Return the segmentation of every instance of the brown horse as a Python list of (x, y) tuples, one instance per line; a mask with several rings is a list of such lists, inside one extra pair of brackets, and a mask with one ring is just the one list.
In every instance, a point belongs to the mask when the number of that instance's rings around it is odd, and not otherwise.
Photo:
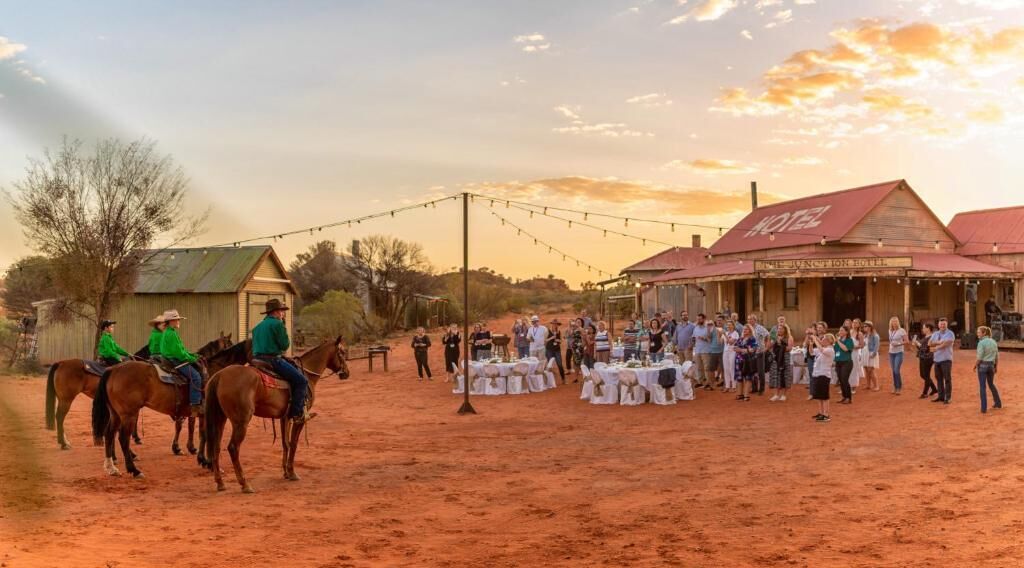
[[(190, 414), (188, 387), (168, 384), (161, 381), (157, 372), (150, 363), (136, 362), (125, 362), (110, 368), (103, 374), (97, 387), (92, 410), (92, 429), (97, 445), (102, 438), (105, 447), (106, 457), (104, 467), (108, 474), (116, 476), (120, 473), (114, 463), (113, 436), (119, 434), (127, 470), (138, 478), (142, 474), (134, 465), (134, 456), (126, 445), (133, 425), (143, 407), (147, 407), (173, 418), (180, 432), (180, 421)], [(226, 367), (248, 361), (251, 342), (247, 340), (219, 352), (208, 360), (200, 360), (200, 365), (217, 371)], [(197, 461), (201, 466), (206, 467), (205, 432), (203, 420), (200, 416), (199, 425), (200, 437)]]
[[(232, 435), (228, 446), (237, 479), (244, 493), (254, 493), (253, 489), (244, 475), (240, 461), (240, 448), (245, 438), (248, 425), (253, 416), (280, 420), (282, 436), (282, 464), (285, 479), (299, 480), (294, 470), (294, 462), (299, 437), (304, 425), (298, 424), (290, 428), (291, 422), (287, 417), (290, 390), (265, 387), (256, 370), (248, 366), (231, 366), (213, 376), (208, 384), (206, 405), (207, 450), (218, 491), (225, 489), (219, 464), (221, 440), (227, 419), (232, 423)], [(297, 358), (301, 370), (309, 379), (309, 399), (312, 404), (317, 383), (322, 378), (336, 373), (342, 381), (349, 376), (345, 346), (340, 335), (334, 342), (328, 341)], [(325, 375), (327, 368), (332, 372)]]
[[(45, 406), (46, 426), (49, 430), (57, 429), (57, 440), (61, 449), (68, 451), (71, 447), (66, 438), (64, 430), (64, 421), (74, 399), (80, 394), (84, 394), (90, 398), (94, 398), (100, 377), (85, 370), (85, 361), (81, 359), (67, 359), (55, 363), (50, 367), (46, 386)], [(232, 345), (231, 334), (225, 335), (221, 332), (219, 336), (199, 350), (198, 355), (208, 357)], [(181, 427), (179, 423), (176, 430), (174, 446), (177, 446), (177, 440)], [(136, 432), (132, 430), (137, 443), (141, 443)], [(191, 444), (191, 432), (194, 427), (190, 420), (190, 448)]]

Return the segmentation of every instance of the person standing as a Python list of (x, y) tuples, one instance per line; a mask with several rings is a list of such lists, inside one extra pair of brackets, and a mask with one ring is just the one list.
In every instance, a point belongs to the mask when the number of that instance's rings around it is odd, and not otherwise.
[(579, 378), (582, 374), (581, 366), (585, 355), (585, 323), (583, 318), (577, 318), (574, 322), (574, 328), (571, 335), (569, 349), (571, 355), (575, 376), (574, 383), (578, 383)]
[(97, 349), (98, 357), (108, 366), (112, 366), (121, 362), (126, 358), (130, 358), (131, 354), (118, 345), (112, 336), (116, 322), (111, 320), (105, 320), (100, 323), (101, 330), (101, 334)]
[(735, 398), (739, 401), (749, 401), (752, 384), (755, 379), (757, 370), (756, 362), (757, 344), (753, 334), (753, 329), (749, 324), (743, 327), (742, 335), (737, 341), (734, 348), (737, 354), (735, 373), (740, 383), (740, 394)]
[(677, 324), (672, 337), (676, 347), (676, 351), (680, 358), (680, 364), (684, 361), (693, 361), (693, 334), (695, 326), (689, 320), (688, 312), (683, 310), (680, 314), (680, 320)]
[(530, 344), (530, 356), (535, 358), (543, 364), (547, 361), (545, 357), (546, 347), (546, 340), (548, 332), (547, 328), (540, 324), (540, 318), (536, 315), (532, 315), (530, 319), (531, 325), (527, 333)]
[(755, 392), (759, 395), (763, 395), (766, 387), (766, 354), (770, 346), (770, 332), (759, 323), (757, 316), (749, 315), (747, 324), (751, 326), (757, 345), (756, 363), (757, 367), (757, 376)]
[(430, 340), (423, 327), (418, 327), (411, 343), (414, 353), (419, 381), (423, 380), (425, 373), (427, 380), (432, 380), (432, 374), (429, 366), (428, 351), (431, 345)]
[(711, 338), (709, 350), (710, 354), (710, 373), (713, 379), (712, 383), (716, 387), (724, 384), (723, 363), (724, 349), (726, 344), (723, 327), (724, 318), (718, 315), (713, 322), (709, 321), (712, 325), (710, 334)]
[(445, 382), (455, 381), (455, 376), (457, 372), (461, 346), (461, 338), (457, 324), (451, 324), (442, 339), (444, 346), (444, 350), (446, 374)]
[(520, 318), (516, 320), (511, 332), (518, 358), (523, 359), (529, 356), (530, 348), (530, 341), (528, 335), (529, 327), (524, 319)]
[(623, 360), (628, 361), (632, 359), (636, 359), (638, 355), (638, 331), (633, 320), (631, 320), (627, 323), (627, 327), (623, 332)]
[(986, 315), (986, 322), (988, 326), (991, 326), (993, 320), (1002, 315), (1002, 309), (998, 304), (994, 295), (985, 302), (984, 307)]
[(593, 325), (593, 320), (588, 314), (588, 310), (582, 309), (580, 313), (580, 317), (583, 321), (584, 329), (589, 326)]
[(492, 355), (492, 334), (487, 328), (486, 322), (480, 322), (477, 327), (478, 331), (474, 333), (473, 339), (477, 349), (475, 358), (478, 360), (490, 359)]
[(776, 390), (769, 401), (787, 401), (786, 395), (793, 379), (792, 372), (792, 362), (790, 353), (793, 347), (793, 337), (789, 326), (784, 323), (777, 328), (775, 340), (772, 345), (772, 352), (776, 363), (771, 379), (771, 387)]
[(704, 314), (700, 313), (697, 317), (697, 321), (693, 333), (694, 346), (693, 350), (694, 362), (696, 366), (698, 384), (706, 390), (712, 390), (711, 381), (709, 370), (710, 364), (710, 343), (711, 337), (710, 330)]
[(595, 362), (610, 363), (611, 353), (611, 343), (609, 334), (605, 321), (600, 321), (597, 325), (597, 330), (594, 336), (594, 340)]
[(597, 330), (593, 323), (584, 327), (583, 342), (583, 348), (584, 350), (582, 364), (592, 371), (596, 360), (596, 338)]
[(901, 368), (904, 360), (904, 352), (908, 337), (906, 331), (902, 328), (898, 317), (892, 316), (889, 322), (889, 357), (893, 378), (893, 389), (892, 393), (897, 395), (901, 394), (902, 384)]
[(563, 365), (561, 347), (562, 349), (562, 337), (560, 331), (560, 321), (556, 318), (548, 323), (550, 329), (546, 339), (546, 345), (545, 362), (554, 359), (558, 369), (562, 384), (566, 385), (565, 370)]
[(948, 321), (945, 317), (938, 319), (938, 330), (933, 333), (929, 341), (929, 347), (933, 355), (938, 394), (937, 398), (932, 402), (941, 402), (948, 405), (951, 401), (952, 383), (953, 345), (955, 341), (955, 336), (952, 331), (948, 329)]
[(834, 348), (835, 353), (834, 360), (835, 367), (843, 398), (839, 402), (839, 404), (852, 404), (852, 392), (850, 384), (850, 377), (853, 365), (852, 358), (854, 347), (854, 341), (850, 336), (850, 332), (848, 328), (844, 326), (839, 329)]
[(879, 390), (878, 384), (877, 371), (879, 364), (880, 337), (871, 321), (865, 321), (862, 326), (862, 330), (864, 333), (865, 341), (863, 365), (865, 376), (867, 383), (866, 388), (875, 391)]
[(574, 319), (569, 319), (569, 329), (565, 335), (565, 353), (563, 361), (565, 366), (566, 371), (572, 373), (574, 368), (574, 349), (577, 342), (578, 322)]
[(855, 394), (856, 390), (865, 374), (864, 367), (864, 348), (866, 345), (866, 338), (863, 333), (861, 320), (855, 317), (852, 322), (851, 333), (850, 335), (854, 342), (854, 348), (852, 352), (852, 370), (850, 378), (851, 392)]
[(722, 366), (724, 379), (724, 383), (723, 392), (735, 392), (737, 379), (736, 370), (736, 361), (737, 355), (735, 349), (736, 344), (740, 337), (736, 329), (735, 325), (730, 319), (725, 322), (725, 330), (724, 335), (725, 341), (725, 345), (723, 349), (723, 362)]
[(932, 372), (934, 364), (934, 358), (929, 346), (929, 342), (934, 331), (934, 327), (929, 323), (922, 324), (922, 335), (914, 338), (913, 346), (916, 352), (919, 363), (919, 373), (924, 383), (923, 390), (919, 398), (924, 399), (938, 393), (938, 389), (932, 378)]
[(664, 336), (662, 332), (662, 323), (657, 319), (652, 319), (649, 324), (649, 335), (650, 333), (649, 348), (650, 360), (653, 362), (660, 362), (664, 356)]
[(993, 395), (993, 409), (1003, 408), (999, 393), (994, 383), (998, 362), (998, 346), (991, 336), (991, 328), (984, 326), (977, 328), (977, 335), (980, 339), (977, 348), (977, 356), (974, 367), (978, 377), (980, 390), (981, 412), (987, 414), (987, 400), (986, 383)]
[(474, 323), (473, 330), (470, 334), (470, 358), (472, 361), (476, 361), (480, 360), (479, 354), (480, 346), (477, 342), (477, 338), (481, 331), (481, 325), (478, 323)]
[(829, 411), (830, 385), (833, 362), (836, 352), (833, 346), (836, 339), (832, 334), (825, 334), (822, 338), (812, 334), (811, 340), (814, 345), (813, 364), (810, 389), (812, 398), (819, 401), (819, 413), (813, 417), (816, 422), (827, 422), (831, 420)]
[[(195, 365), (198, 361), (198, 357), (186, 349), (178, 333), (183, 319), (176, 310), (169, 310), (164, 313), (164, 317), (167, 327), (162, 334), (160, 350), (161, 355), (168, 360), (177, 368), (179, 372), (189, 380), (189, 399), (192, 415), (197, 416), (201, 414), (203, 391), (203, 376)], [(267, 302), (267, 311), (263, 313), (269, 318), (271, 314), (280, 311), (281, 317), (287, 308), (282, 306), (279, 300), (275, 299)], [(257, 346), (255, 332), (259, 325), (253, 331), (253, 347), (255, 355)], [(287, 332), (284, 339), (287, 340)]]

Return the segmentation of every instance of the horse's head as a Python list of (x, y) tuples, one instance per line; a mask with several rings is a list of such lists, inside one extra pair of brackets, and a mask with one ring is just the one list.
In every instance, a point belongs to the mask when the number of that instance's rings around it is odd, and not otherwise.
[(328, 363), (327, 367), (337, 374), (340, 380), (344, 380), (348, 379), (350, 374), (347, 364), (347, 348), (342, 337), (339, 334), (334, 343), (335, 348), (332, 356)]
[(217, 343), (218, 351), (222, 351), (232, 346), (233, 345), (232, 338), (233, 332), (226, 335), (221, 331), (219, 335), (219, 338), (215, 340)]

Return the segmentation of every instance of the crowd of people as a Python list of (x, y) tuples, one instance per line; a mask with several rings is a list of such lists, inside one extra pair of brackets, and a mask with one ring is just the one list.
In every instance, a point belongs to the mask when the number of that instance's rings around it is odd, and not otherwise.
[[(700, 312), (692, 322), (686, 310), (674, 317), (669, 313), (657, 313), (646, 322), (635, 313), (627, 320), (619, 338), (612, 338), (606, 322), (592, 319), (585, 309), (569, 322), (565, 332), (558, 317), (543, 323), (538, 315), (516, 319), (509, 333), (509, 349), (519, 358), (533, 357), (553, 362), (564, 385), (569, 374), (579, 383), (582, 367), (592, 368), (596, 362), (610, 363), (614, 346), (620, 346), (623, 360), (640, 359), (658, 363), (670, 352), (678, 362), (692, 361), (696, 388), (734, 393), (737, 401), (746, 402), (771, 390), (770, 402), (787, 402), (794, 384), (807, 384), (807, 400), (818, 400), (819, 410), (813, 419), (820, 422), (831, 421), (830, 404), (833, 388), (838, 389), (839, 404), (851, 405), (858, 390), (880, 391), (882, 335), (873, 322), (857, 318), (845, 320), (834, 332), (824, 320), (805, 327), (802, 341), (798, 342), (784, 314), (768, 329), (756, 315), (748, 315), (744, 324), (737, 313), (727, 310), (709, 317)], [(923, 386), (919, 398), (950, 405), (952, 397), (952, 366), (955, 337), (945, 318), (921, 325), (921, 333), (911, 336), (897, 317), (891, 317), (886, 330), (888, 362), (892, 377), (891, 394), (902, 395), (904, 357), (917, 357)], [(994, 381), (998, 365), (998, 347), (988, 326), (977, 329), (979, 339), (975, 367), (979, 380), (982, 413), (988, 411), (987, 390), (992, 392), (993, 408), (1003, 407)], [(458, 326), (453, 324), (443, 336), (447, 380), (454, 380), (460, 355), (461, 338)], [(495, 338), (483, 322), (476, 324), (470, 338), (471, 357), (476, 360), (491, 358)], [(413, 341), (421, 379), (426, 362), (426, 349), (430, 344), (421, 327)]]

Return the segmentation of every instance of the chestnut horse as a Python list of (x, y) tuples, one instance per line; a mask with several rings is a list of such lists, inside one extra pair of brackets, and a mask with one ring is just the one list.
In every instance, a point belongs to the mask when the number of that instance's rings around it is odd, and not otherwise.
[[(147, 407), (175, 419), (176, 427), (180, 432), (180, 421), (190, 414), (190, 409), (187, 386), (172, 385), (162, 382), (152, 364), (141, 362), (125, 362), (110, 368), (103, 374), (97, 387), (92, 410), (92, 429), (97, 445), (102, 437), (105, 448), (104, 470), (111, 475), (120, 475), (119, 469), (114, 465), (113, 437), (118, 433), (127, 471), (136, 477), (142, 477), (142, 473), (134, 465), (134, 456), (128, 447), (128, 439), (133, 425), (142, 408)], [(247, 340), (217, 353), (208, 360), (200, 360), (200, 364), (216, 372), (229, 366), (248, 362), (251, 342)], [(202, 415), (199, 424), (200, 439), (197, 461), (203, 467), (207, 466), (205, 448), (205, 431)]]
[[(207, 450), (218, 491), (225, 489), (219, 464), (221, 441), (227, 419), (232, 423), (232, 434), (228, 447), (237, 479), (244, 493), (254, 493), (253, 489), (244, 475), (240, 461), (240, 448), (246, 435), (248, 425), (253, 416), (281, 420), (282, 464), (285, 478), (293, 481), (299, 479), (294, 470), (294, 463), (297, 446), (303, 424), (292, 425), (287, 417), (290, 390), (267, 388), (254, 368), (247, 366), (231, 366), (213, 376), (208, 384), (206, 405)], [(318, 380), (334, 374), (344, 381), (349, 376), (345, 346), (340, 335), (336, 340), (325, 342), (297, 358), (300, 369), (309, 379), (309, 400), (311, 406)]]
[[(71, 447), (64, 433), (64, 421), (74, 399), (80, 394), (84, 394), (90, 398), (94, 398), (100, 377), (85, 370), (85, 361), (81, 359), (67, 359), (55, 363), (50, 367), (46, 386), (45, 405), (46, 429), (57, 430), (57, 440), (61, 449), (68, 451)], [(219, 337), (210, 342), (199, 350), (198, 355), (208, 357), (232, 345), (231, 334), (225, 335), (221, 332)], [(177, 446), (177, 440), (181, 427), (179, 423), (176, 430), (174, 446)], [(190, 448), (191, 446), (191, 433), (195, 421), (190, 421)], [(134, 428), (133, 433), (137, 443), (141, 443)]]

